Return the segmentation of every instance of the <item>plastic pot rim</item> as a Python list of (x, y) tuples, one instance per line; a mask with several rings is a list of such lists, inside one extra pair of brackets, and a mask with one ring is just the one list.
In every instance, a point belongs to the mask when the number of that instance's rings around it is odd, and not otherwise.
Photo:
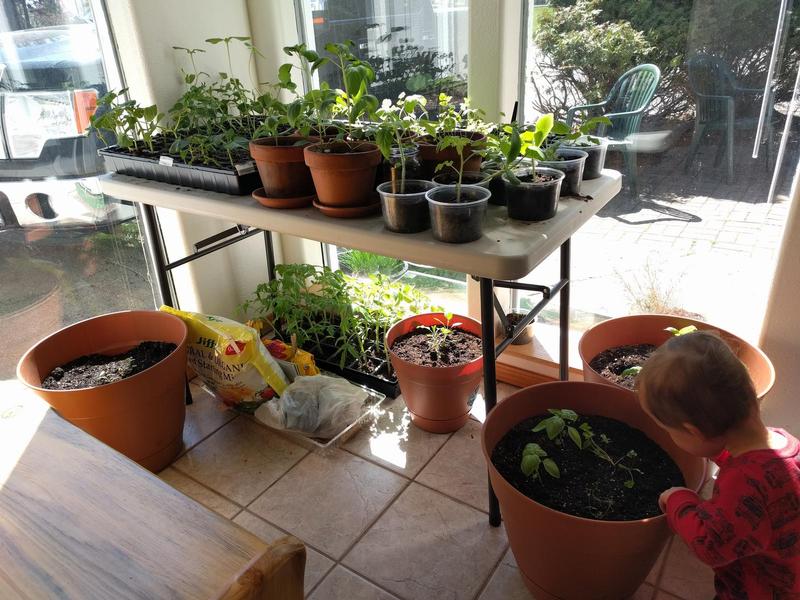
[(456, 185), (438, 185), (438, 186), (427, 191), (425, 196), (428, 202), (436, 206), (451, 207), (472, 207), (487, 203), (492, 193), (487, 189), (483, 187), (475, 185), (465, 185), (459, 186), (463, 189), (466, 188), (472, 190), (476, 190), (485, 197), (465, 202), (443, 202), (431, 198), (430, 194), (439, 190), (447, 189), (451, 189), (455, 190)]

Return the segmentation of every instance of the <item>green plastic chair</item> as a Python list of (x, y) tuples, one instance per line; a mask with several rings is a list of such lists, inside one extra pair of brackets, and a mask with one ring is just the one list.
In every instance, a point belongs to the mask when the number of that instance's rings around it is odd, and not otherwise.
[[(723, 152), (726, 156), (728, 182), (732, 183), (734, 175), (734, 133), (736, 129), (756, 128), (758, 121), (757, 117), (736, 117), (736, 99), (745, 96), (761, 96), (765, 90), (739, 86), (736, 78), (727, 64), (719, 58), (702, 53), (696, 53), (687, 62), (687, 72), (689, 84), (696, 101), (696, 120), (692, 139), (687, 154), (684, 170), (688, 171), (698, 151), (701, 142), (711, 130), (722, 130), (724, 135), (724, 144), (720, 144), (715, 160), (715, 166), (719, 165)], [(771, 166), (772, 126), (771, 119), (766, 120), (768, 141), (764, 152), (767, 166)]]
[(585, 118), (601, 115), (608, 117), (613, 124), (598, 128), (597, 135), (607, 137), (609, 141), (609, 149), (619, 150), (623, 153), (625, 168), (630, 190), (634, 196), (638, 196), (636, 153), (629, 138), (639, 132), (642, 118), (656, 91), (661, 75), (659, 68), (652, 64), (641, 64), (627, 71), (620, 76), (603, 102), (576, 106), (569, 109), (566, 116), (566, 123), (571, 126), (578, 112), (585, 113)]

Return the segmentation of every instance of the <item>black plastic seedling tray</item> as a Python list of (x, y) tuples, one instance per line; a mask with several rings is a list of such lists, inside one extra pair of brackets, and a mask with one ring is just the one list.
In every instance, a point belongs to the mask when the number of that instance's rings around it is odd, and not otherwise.
[(261, 181), (254, 162), (249, 161), (240, 165), (234, 170), (195, 165), (188, 165), (174, 161), (169, 157), (162, 157), (160, 161), (153, 158), (141, 157), (123, 153), (113, 146), (98, 151), (104, 157), (107, 169), (118, 173), (166, 183), (235, 195), (248, 195), (261, 186)]

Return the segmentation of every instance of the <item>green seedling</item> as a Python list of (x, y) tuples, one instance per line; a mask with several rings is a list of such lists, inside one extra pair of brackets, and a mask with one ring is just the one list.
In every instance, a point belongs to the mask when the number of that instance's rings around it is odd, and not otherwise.
[(453, 313), (444, 313), (444, 320), (437, 318), (436, 321), (439, 325), (421, 326), (417, 329), (428, 331), (428, 343), (430, 351), (438, 357), (439, 357), (445, 346), (448, 338), (463, 323), (452, 323)]
[(623, 370), (620, 374), (621, 377), (625, 377), (630, 376), (634, 377), (638, 375), (642, 370), (642, 366), (636, 365)]
[(554, 478), (560, 478), (560, 471), (555, 461), (548, 457), (547, 452), (535, 443), (527, 443), (523, 451), (520, 468), (524, 475), (541, 480), (540, 469), (543, 466), (548, 475)]
[(697, 331), (697, 327), (693, 325), (689, 325), (679, 329), (674, 327), (668, 327), (663, 330), (670, 333), (674, 336), (680, 336), (688, 334)]

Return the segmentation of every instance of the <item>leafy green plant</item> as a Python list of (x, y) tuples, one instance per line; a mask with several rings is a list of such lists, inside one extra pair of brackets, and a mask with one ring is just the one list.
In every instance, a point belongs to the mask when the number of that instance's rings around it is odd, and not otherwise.
[(339, 112), (345, 115), (349, 123), (353, 124), (363, 117), (369, 118), (378, 108), (379, 102), (376, 97), (368, 93), (368, 86), (375, 78), (374, 69), (366, 62), (356, 57), (352, 51), (354, 44), (350, 39), (340, 43), (327, 43), (325, 48), (333, 57), (333, 62), (340, 71), (344, 89), (337, 96), (336, 105)]
[(523, 474), (534, 479), (541, 479), (540, 468), (543, 466), (548, 475), (554, 478), (560, 478), (560, 471), (555, 461), (548, 457), (547, 452), (539, 445), (535, 443), (527, 443), (523, 450), (520, 468)]
[(140, 143), (144, 145), (152, 152), (154, 151), (153, 141), (164, 115), (159, 113), (156, 105), (143, 107), (133, 100), (126, 100), (127, 88), (117, 92), (109, 91), (98, 100), (98, 111), (90, 117), (91, 128), (105, 144), (113, 143), (105, 137), (105, 132), (110, 130), (114, 133), (117, 145), (121, 148), (138, 152)]
[(569, 132), (562, 137), (564, 144), (579, 147), (590, 147), (600, 144), (601, 140), (592, 135), (601, 125), (606, 126), (611, 126), (612, 122), (608, 117), (602, 116), (589, 118), (582, 123), (575, 123), (570, 130), (565, 123), (563, 127), (568, 128)]
[(674, 327), (668, 327), (664, 330), (668, 332), (675, 336), (680, 336), (685, 335), (697, 331), (697, 327), (693, 325), (689, 325), (679, 329)]
[(427, 326), (420, 326), (416, 329), (427, 331), (428, 345), (430, 351), (440, 357), (444, 349), (448, 339), (462, 323), (458, 322), (454, 323), (452, 321), (453, 317), (452, 313), (444, 313), (444, 320), (437, 318), (436, 321), (438, 324)]
[(526, 159), (531, 161), (534, 175), (537, 160), (543, 160), (543, 155), (541, 147), (554, 127), (554, 118), (552, 114), (547, 114), (539, 117), (533, 127), (520, 131), (519, 126), (515, 124), (506, 125), (501, 130), (489, 135), (489, 146), (494, 149), (494, 153), (500, 157), (498, 173), (505, 174), (509, 181), (518, 186), (520, 182), (515, 172)]
[(485, 121), (485, 113), (480, 109), (472, 107), (468, 97), (462, 103), (454, 103), (452, 96), (440, 92), (438, 99), (438, 111), (435, 119), (420, 119), (417, 125), (419, 133), (429, 136), (431, 140), (437, 143), (446, 137), (461, 131), (477, 131), (483, 133), (488, 133), (492, 126)]
[[(639, 469), (630, 466), (625, 463), (625, 459), (632, 459), (637, 457), (635, 450), (630, 450), (621, 457), (616, 459), (612, 457), (604, 447), (612, 441), (603, 433), (596, 437), (588, 422), (578, 423), (580, 415), (571, 409), (548, 409), (549, 416), (539, 421), (531, 431), (535, 433), (544, 432), (549, 440), (553, 441), (557, 447), (563, 447), (568, 438), (579, 449), (590, 452), (598, 458), (625, 472), (627, 477), (623, 484), (627, 489), (635, 486), (634, 473), (642, 473)], [(535, 456), (544, 464), (544, 458), (548, 454), (536, 444), (528, 444), (523, 452), (521, 467), (524, 473), (527, 468), (538, 474), (538, 461), (530, 457)], [(545, 469), (554, 477), (560, 476), (560, 472), (553, 458), (548, 456), (547, 460), (553, 464), (549, 467), (545, 464)]]
[(422, 115), (426, 114), (425, 110), (426, 100), (424, 96), (401, 94), (395, 103), (385, 99), (380, 108), (376, 112), (379, 122), (375, 135), (375, 140), (385, 160), (391, 160), (393, 148), (399, 150), (400, 173), (399, 182), (399, 190), (395, 189), (397, 177), (395, 166), (392, 167), (392, 174), (393, 192), (403, 193), (405, 184), (407, 158), (404, 150), (409, 146), (414, 147), (407, 140), (413, 132), (418, 120), (417, 109)]
[(620, 374), (621, 377), (633, 376), (637, 376), (642, 370), (642, 366), (636, 365), (623, 370)]

